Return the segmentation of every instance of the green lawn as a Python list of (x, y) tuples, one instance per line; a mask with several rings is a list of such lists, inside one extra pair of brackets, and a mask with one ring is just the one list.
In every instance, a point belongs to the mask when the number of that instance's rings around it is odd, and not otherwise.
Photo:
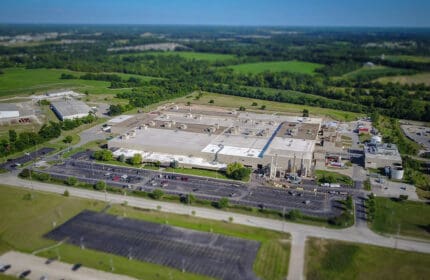
[(237, 72), (245, 74), (256, 74), (261, 73), (266, 71), (275, 72), (290, 72), (304, 74), (314, 74), (316, 70), (324, 65), (319, 64), (301, 61), (297, 61), (293, 60), (294, 61), (285, 61), (265, 62), (247, 63), (231, 66), (228, 67), (232, 69)]
[(166, 168), (165, 171), (168, 172), (184, 174), (201, 176), (222, 179), (229, 179), (225, 174), (225, 173), (217, 171), (209, 170), (198, 169), (184, 168)]
[(350, 177), (336, 172), (321, 170), (315, 170), (315, 175), (318, 182), (319, 183), (327, 182), (332, 183), (337, 183), (352, 186), (353, 182), (351, 178)]
[(119, 55), (122, 56), (134, 56), (157, 55), (161, 55), (166, 56), (173, 55), (177, 55), (186, 59), (188, 59), (193, 60), (191, 59), (200, 60), (205, 60), (211, 62), (221, 61), (232, 60), (236, 58), (236, 56), (232, 54), (228, 54), (208, 53), (199, 52), (185, 51), (160, 51), (158, 52), (154, 51), (151, 51), (147, 52), (135, 53), (123, 54)]
[[(109, 89), (110, 83), (105, 81), (85, 80), (76, 79), (66, 80), (60, 79), (61, 74), (64, 73), (72, 74), (76, 76), (84, 74), (83, 72), (76, 72), (63, 69), (35, 69), (13, 68), (8, 68), (3, 70), (4, 74), (0, 75), (0, 96), (9, 96), (19, 94), (43, 93), (49, 90), (60, 89), (74, 89), (81, 92), (87, 91), (90, 93), (94, 93), (98, 94), (103, 93), (115, 93), (124, 91), (124, 89)], [(143, 79), (151, 79), (149, 77), (119, 73), (111, 73), (116, 74), (126, 79), (130, 77), (137, 77)]]
[(321, 239), (311, 238), (307, 241), (306, 248), (306, 278), (314, 280), (329, 280), (333, 279), (346, 280), (350, 279), (359, 280), (385, 279), (396, 280), (407, 279), (422, 280), (427, 279), (430, 272), (430, 254), (424, 254), (374, 246)]
[(396, 235), (399, 229), (401, 235), (403, 235), (420, 238), (430, 239), (430, 205), (425, 203), (409, 201), (398, 202), (388, 198), (376, 197), (376, 211), (374, 220), (371, 225), (372, 230), (378, 232), (392, 234)]
[[(302, 105), (298, 105), (289, 103), (284, 103), (236, 96), (205, 92), (197, 101), (195, 98), (188, 98), (184, 97), (173, 100), (171, 102), (180, 103), (185, 103), (189, 101), (193, 104), (232, 108), (238, 109), (241, 106), (245, 107), (247, 111), (253, 111), (270, 114), (275, 113), (280, 113), (301, 115), (304, 109), (308, 109), (311, 116), (326, 116), (339, 121), (353, 121), (364, 114), (361, 114), (332, 109)], [(265, 110), (260, 109), (262, 105), (266, 106)], [(257, 106), (252, 106), (253, 103), (257, 103)], [(208, 102), (213, 99), (213, 104)], [(197, 96), (197, 92), (193, 96)]]

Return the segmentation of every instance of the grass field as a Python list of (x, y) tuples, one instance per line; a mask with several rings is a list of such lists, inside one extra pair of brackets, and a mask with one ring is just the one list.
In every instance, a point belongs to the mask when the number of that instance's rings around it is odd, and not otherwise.
[(387, 248), (329, 240), (311, 238), (307, 241), (306, 248), (306, 278), (313, 280), (329, 280), (333, 279), (346, 280), (371, 280), (388, 279), (392, 280), (401, 279), (427, 279), (430, 272), (430, 254), (424, 254), (404, 251)]
[[(33, 191), (32, 199), (28, 199), (29, 191), (5, 186), (0, 186), (0, 242), (0, 254), (12, 249), (30, 253), (35, 250), (48, 247), (56, 243), (41, 237), (51, 230), (54, 222), (59, 225), (77, 214), (84, 209), (90, 209), (98, 211), (104, 208), (104, 203), (81, 199)], [(288, 270), (287, 266), (289, 255), (289, 234), (223, 222), (200, 219), (187, 216), (164, 213), (156, 211), (147, 211), (119, 205), (115, 205), (109, 209), (108, 213), (119, 215), (125, 214), (129, 217), (160, 223), (167, 223), (171, 225), (243, 238), (257, 240), (263, 243), (258, 255), (254, 270), (263, 279), (285, 279)], [(111, 271), (111, 263), (115, 269), (115, 273), (124, 274), (141, 279), (209, 279), (204, 276), (186, 273), (166, 267), (149, 263), (141, 262), (109, 254), (86, 249), (82, 250), (78, 247), (66, 244), (62, 244), (56, 248), (41, 252), (39, 256), (50, 257), (61, 256), (61, 260), (70, 263), (81, 263), (85, 266), (107, 271)], [(275, 261), (267, 262), (267, 258)]]
[(342, 75), (343, 78), (348, 78), (352, 79), (356, 78), (360, 76), (369, 76), (367, 75), (380, 77), (383, 76), (388, 76), (398, 74), (402, 74), (407, 70), (388, 67), (382, 66), (375, 66), (373, 67), (363, 67), (354, 71)]
[[(304, 109), (308, 109), (311, 116), (326, 116), (339, 121), (349, 121), (354, 120), (363, 115), (361, 114), (331, 109), (286, 103), (276, 102), (250, 98), (206, 92), (197, 101), (194, 97), (198, 95), (195, 92), (190, 98), (180, 98), (172, 101), (177, 103), (180, 102), (185, 103), (189, 101), (192, 104), (196, 104), (214, 106), (239, 109), (238, 108), (243, 105), (247, 111), (256, 111), (262, 113), (283, 113), (288, 114), (301, 115)], [(258, 109), (263, 105), (267, 106), (265, 110)], [(257, 106), (252, 106), (253, 103), (257, 103)], [(214, 103), (209, 103), (211, 99)]]
[[(87, 91), (94, 94), (123, 92), (125, 89), (109, 89), (110, 83), (105, 81), (85, 80), (76, 79), (68, 80), (59, 79), (62, 73), (66, 73), (76, 75), (80, 75), (85, 73), (72, 71), (61, 69), (35, 69), (13, 68), (3, 69), (4, 73), (0, 75), (0, 96), (8, 96), (22, 94), (43, 93), (49, 90), (60, 89), (74, 89), (82, 92)], [(151, 79), (151, 78), (143, 76), (114, 73), (124, 78), (135, 77), (143, 79)]]
[(158, 52), (154, 51), (151, 51), (147, 52), (135, 53), (123, 54), (119, 55), (122, 56), (134, 56), (157, 55), (161, 55), (166, 56), (173, 55), (177, 55), (186, 59), (193, 60), (191, 59), (198, 60), (205, 60), (211, 62), (221, 61), (232, 60), (236, 58), (236, 56), (231, 54), (206, 53), (201, 52), (181, 51), (162, 51)]
[(426, 56), (421, 56), (403, 55), (389, 55), (384, 57), (386, 60), (395, 61), (407, 61), (421, 63), (430, 63), (430, 57)]
[(410, 75), (406, 75), (387, 77), (383, 77), (376, 80), (383, 83), (384, 83), (393, 82), (391, 83), (410, 84), (420, 84), (422, 83), (428, 85), (426, 86), (430, 86), (430, 73), (419, 73), (421, 74)]
[(324, 65), (319, 64), (300, 61), (277, 61), (275, 62), (266, 62), (248, 63), (231, 66), (228, 67), (232, 69), (237, 72), (245, 74), (256, 74), (261, 73), (266, 71), (275, 72), (288, 72), (304, 74), (314, 74), (316, 70)]
[(409, 201), (398, 202), (388, 198), (376, 197), (376, 209), (374, 221), (372, 222), (371, 227), (376, 232), (392, 234), (396, 235), (398, 231), (402, 235), (420, 238), (430, 239), (430, 205), (425, 203)]
[(208, 177), (222, 179), (228, 179), (224, 173), (216, 171), (199, 169), (185, 168), (166, 168), (165, 171), (168, 172), (178, 173), (182, 174), (193, 175)]
[(352, 186), (353, 182), (351, 178), (348, 176), (335, 172), (328, 171), (322, 170), (315, 170), (315, 174), (317, 179), (319, 183), (323, 183), (323, 181), (327, 181), (335, 183), (344, 184), (350, 186)]

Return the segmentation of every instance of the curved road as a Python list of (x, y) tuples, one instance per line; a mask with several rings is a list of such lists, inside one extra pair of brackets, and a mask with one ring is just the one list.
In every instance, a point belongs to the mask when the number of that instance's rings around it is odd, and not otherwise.
[(149, 200), (141, 198), (120, 195), (75, 188), (24, 180), (11, 173), (0, 174), (0, 179), (3, 184), (61, 194), (67, 189), (72, 196), (90, 199), (105, 201), (112, 203), (122, 203), (127, 200), (128, 205), (135, 207), (151, 209), (156, 209), (161, 205), (161, 211), (169, 212), (179, 214), (190, 214), (195, 210), (195, 216), (208, 219), (228, 221), (229, 217), (233, 217), (234, 223), (273, 230), (290, 232), (292, 238), (292, 243), (290, 259), (288, 279), (292, 280), (303, 279), (303, 275), (305, 247), (305, 242), (307, 237), (313, 237), (360, 243), (425, 253), (430, 253), (430, 243), (382, 236), (375, 233), (366, 227), (353, 227), (339, 230), (282, 221), (227, 212), (214, 209), (201, 208), (179, 204)]

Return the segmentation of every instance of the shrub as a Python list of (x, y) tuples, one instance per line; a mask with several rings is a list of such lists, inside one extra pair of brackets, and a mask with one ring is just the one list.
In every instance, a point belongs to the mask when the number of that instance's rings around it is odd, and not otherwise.
[(162, 198), (164, 196), (164, 192), (163, 191), (159, 189), (156, 189), (152, 191), (149, 195), (152, 199), (158, 200)]
[(69, 197), (69, 191), (67, 190), (65, 190), (63, 194), (63, 196), (68, 197)]

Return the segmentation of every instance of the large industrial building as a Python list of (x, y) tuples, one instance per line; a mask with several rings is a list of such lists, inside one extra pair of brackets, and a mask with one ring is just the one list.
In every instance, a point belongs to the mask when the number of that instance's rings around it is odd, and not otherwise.
[(3, 120), (11, 119), (15, 119), (19, 118), (20, 114), (19, 110), (17, 106), (18, 105), (7, 103), (0, 103), (0, 119)]
[(282, 176), (286, 171), (306, 175), (311, 168), (316, 140), (319, 132), (322, 120), (318, 118), (308, 118), (229, 111), (220, 109), (201, 107), (191, 109), (185, 106), (181, 107), (176, 105), (169, 108), (148, 114), (139, 114), (132, 118), (127, 118), (122, 122), (112, 125), (112, 132), (121, 134), (108, 142), (108, 146), (114, 150), (116, 155), (124, 154), (129, 156), (134, 153), (138, 152), (142, 154), (145, 161), (152, 161), (169, 162), (175, 160), (182, 166), (217, 169), (224, 168), (228, 163), (239, 162), (256, 169), (270, 167), (272, 175), (276, 174)]
[(91, 109), (88, 105), (81, 101), (73, 99), (67, 98), (63, 99), (61, 99), (53, 101), (51, 101), (51, 108), (60, 120), (72, 119), (81, 118), (87, 116), (91, 110)]

